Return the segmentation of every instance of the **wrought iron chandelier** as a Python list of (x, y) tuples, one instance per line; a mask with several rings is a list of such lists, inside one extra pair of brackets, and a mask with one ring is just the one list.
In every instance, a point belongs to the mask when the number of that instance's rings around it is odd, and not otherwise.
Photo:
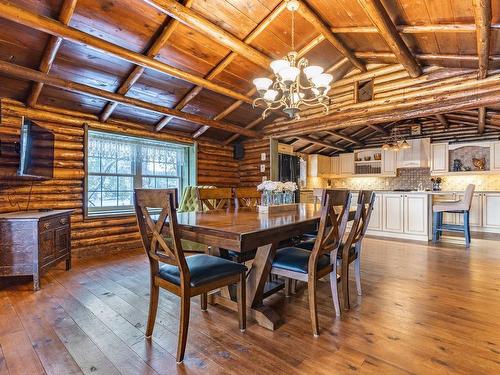
[(307, 59), (303, 58), (298, 59), (298, 55), (295, 49), (295, 13), (300, 5), (299, 0), (288, 0), (287, 5), (287, 9), (292, 12), (292, 27), (291, 34), (292, 50), (286, 57), (271, 62), (270, 66), (274, 74), (274, 79), (266, 78), (257, 78), (253, 80), (255, 86), (259, 95), (253, 102), (254, 109), (259, 103), (264, 104), (266, 108), (262, 114), (264, 119), (268, 116), (270, 112), (281, 109), (287, 114), (290, 119), (299, 119), (299, 106), (305, 106), (309, 107), (322, 106), (324, 115), (329, 112), (330, 97), (327, 94), (330, 88), (330, 84), (333, 79), (331, 74), (324, 73), (324, 69), (320, 66), (310, 65)]
[(395, 128), (392, 128), (390, 137), (389, 141), (383, 144), (382, 146), (382, 150), (387, 151), (389, 150), (397, 152), (401, 150), (403, 150), (411, 148), (411, 146), (407, 141), (407, 140), (402, 137), (397, 127), (393, 127)]

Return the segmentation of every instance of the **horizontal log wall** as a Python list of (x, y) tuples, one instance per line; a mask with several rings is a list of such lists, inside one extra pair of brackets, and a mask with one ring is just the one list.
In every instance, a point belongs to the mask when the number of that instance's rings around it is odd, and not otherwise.
[[(53, 132), (55, 137), (54, 152), (55, 161), (54, 178), (48, 181), (40, 182), (21, 181), (14, 179), (0, 181), (0, 213), (31, 209), (51, 208), (56, 209), (71, 209), (75, 210), (72, 216), (72, 248), (75, 256), (88, 256), (105, 253), (119, 252), (131, 248), (142, 248), (134, 216), (112, 218), (90, 219), (84, 220), (83, 213), (84, 159), (84, 122), (89, 119), (71, 116), (69, 121), (41, 121), (36, 118), (53, 118), (49, 111), (30, 112), (30, 116), (39, 125)], [(266, 173), (268, 177), (269, 163), (269, 141), (265, 141), (245, 143), (246, 153), (244, 161), (233, 160), (233, 146), (221, 146), (198, 142), (198, 184), (231, 187), (240, 185), (240, 174), (243, 175), (241, 184), (245, 186), (256, 186), (262, 179), (259, 171), (260, 159), (260, 152), (267, 152), (266, 163)], [(23, 108), (15, 105), (11, 106), (2, 101), (0, 132), (0, 138), (4, 147), (18, 142), (21, 122), (20, 115), (25, 114)], [(0, 176), (15, 176), (18, 166), (19, 159), (16, 152), (7, 150), (0, 156)], [(108, 129), (126, 133), (126, 127)], [(159, 133), (151, 132), (150, 137), (160, 138)], [(140, 134), (144, 136), (149, 135), (142, 130)]]
[[(264, 176), (268, 179), (270, 178), (270, 141), (266, 139), (262, 140), (252, 140), (244, 143), (245, 153), (244, 158), (239, 162), (240, 185), (245, 187), (256, 186), (261, 183)], [(261, 161), (261, 154), (266, 153), (266, 157), (265, 161)], [(260, 168), (261, 165), (265, 165), (265, 171), (261, 173)]]

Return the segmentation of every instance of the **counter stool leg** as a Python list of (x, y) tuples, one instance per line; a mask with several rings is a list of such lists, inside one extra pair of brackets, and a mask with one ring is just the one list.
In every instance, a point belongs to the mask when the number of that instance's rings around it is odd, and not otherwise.
[(470, 222), (469, 211), (464, 211), (464, 227), (465, 239), (465, 243), (467, 248), (470, 247), (471, 238), (470, 229)]
[(435, 242), (437, 241), (437, 233), (439, 217), (439, 212), (434, 212), (433, 215), (433, 236), (432, 241)]

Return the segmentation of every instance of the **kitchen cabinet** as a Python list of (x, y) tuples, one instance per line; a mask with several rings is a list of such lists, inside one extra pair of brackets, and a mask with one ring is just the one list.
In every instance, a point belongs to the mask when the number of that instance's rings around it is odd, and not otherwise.
[(386, 194), (383, 194), (383, 224), (382, 228), (384, 231), (402, 233), (404, 230), (404, 210), (403, 195), (395, 193), (390, 193)]
[(329, 157), (323, 155), (313, 154), (309, 156), (309, 177), (319, 177), (331, 174), (331, 162)]
[(389, 150), (386, 150), (382, 151), (382, 161), (381, 174), (387, 176), (396, 176), (397, 166), (397, 153), (393, 151)]
[(445, 173), (449, 171), (449, 165), (448, 158), (449, 160), (448, 143), (435, 143), (431, 145), (431, 173)]
[(344, 153), (346, 154), (341, 154), (339, 155), (340, 167), (340, 175), (345, 176), (353, 175), (355, 170), (354, 155), (354, 153)]
[(340, 173), (340, 158), (337, 156), (330, 158), (330, 165), (331, 163), (330, 171), (332, 175), (334, 175), (338, 176)]
[(406, 141), (411, 147), (407, 149), (403, 149), (396, 153), (397, 155), (397, 168), (427, 168), (429, 165), (430, 143), (430, 138), (423, 138), (421, 139), (415, 139)]
[[(475, 193), (473, 196), (469, 217), (470, 227), (482, 227), (482, 201), (483, 193)], [(463, 225), (463, 214), (455, 214), (456, 216), (455, 220), (458, 225)], [(462, 194), (457, 194), (457, 200), (463, 199), (464, 195)]]
[(484, 193), (482, 199), (483, 227), (496, 229), (500, 228), (500, 209), (499, 211), (500, 203), (500, 193)]
[(369, 224), (368, 225), (368, 229), (371, 230), (382, 230), (383, 226), (382, 224), (383, 222), (382, 212), (383, 214), (382, 205), (382, 201), (381, 194), (376, 193), (375, 198), (374, 205)]
[(491, 142), (490, 151), (490, 169), (496, 171), (500, 171), (500, 141), (494, 141), (496, 142)]
[(299, 199), (300, 203), (314, 203), (314, 199), (313, 192), (312, 190), (306, 191), (301, 190), (300, 192)]
[(404, 232), (408, 234), (419, 235), (424, 235), (428, 234), (428, 194), (404, 194)]

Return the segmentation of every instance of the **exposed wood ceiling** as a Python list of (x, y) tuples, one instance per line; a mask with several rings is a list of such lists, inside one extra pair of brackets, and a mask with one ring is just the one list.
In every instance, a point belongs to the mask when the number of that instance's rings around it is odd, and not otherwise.
[[(281, 0), (34, 0), (0, 1), (0, 96), (19, 100), (32, 107), (49, 106), (97, 115), (104, 122), (111, 119), (137, 122), (163, 132), (181, 132), (193, 138), (210, 138), (228, 144), (244, 137), (276, 136), (293, 145), (296, 150), (329, 154), (382, 142), (394, 126), (408, 129), (408, 123), (422, 124), (423, 134), (438, 139), (454, 139), (497, 136), (500, 131), (500, 114), (498, 105), (500, 98), (500, 0), (304, 0), (296, 17), (296, 47), (300, 55), (325, 68), (334, 75), (331, 113), (320, 118), (314, 109), (306, 111), (299, 122), (289, 122), (279, 114), (262, 121), (261, 109), (250, 106), (256, 93), (251, 82), (256, 76), (269, 76), (268, 63), (291, 50), (290, 26), (291, 14)], [(373, 100), (357, 104), (356, 87), (370, 79), (374, 80)]]

